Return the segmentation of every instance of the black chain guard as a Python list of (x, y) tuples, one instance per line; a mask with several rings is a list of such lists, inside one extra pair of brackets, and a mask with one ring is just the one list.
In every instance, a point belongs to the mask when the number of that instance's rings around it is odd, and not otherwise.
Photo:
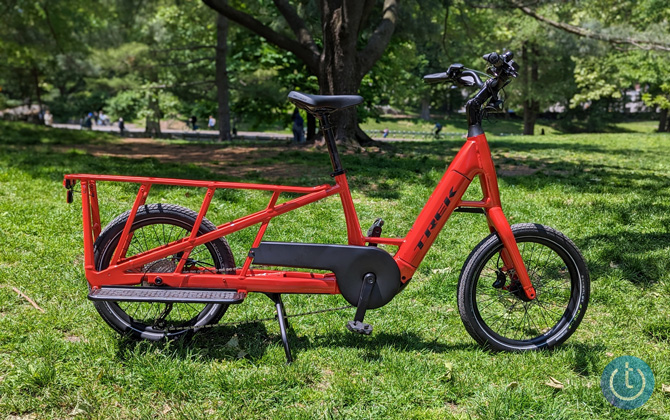
[(335, 274), (338, 286), (343, 297), (353, 306), (357, 307), (364, 276), (368, 273), (374, 273), (376, 277), (376, 283), (371, 293), (367, 309), (379, 308), (392, 300), (402, 288), (398, 266), (389, 253), (376, 247), (320, 244), (274, 242), (262, 242), (258, 247), (251, 250), (254, 264), (287, 267), (329, 270)]

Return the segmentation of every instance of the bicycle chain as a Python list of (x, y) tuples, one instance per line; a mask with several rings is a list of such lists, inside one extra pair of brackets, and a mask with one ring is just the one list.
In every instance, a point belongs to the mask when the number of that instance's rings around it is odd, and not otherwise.
[[(162, 329), (163, 332), (167, 334), (173, 332), (192, 330), (196, 330), (212, 328), (243, 325), (261, 322), (271, 321), (277, 319), (277, 314), (274, 317), (262, 318), (251, 320), (237, 321), (233, 321), (225, 323), (206, 324), (201, 326), (171, 327)], [(299, 314), (285, 315), (286, 318), (290, 318), (316, 314), (354, 308), (356, 307), (352, 305), (337, 307), (301, 313)], [(198, 272), (222, 274), (234, 273), (243, 268), (241, 267), (226, 267), (228, 268), (211, 269), (207, 269), (195, 271), (196, 275)]]
[[(274, 317), (262, 318), (251, 320), (237, 321), (233, 321), (225, 323), (207, 324), (200, 326), (174, 327), (170, 327), (163, 330), (164, 333), (167, 333), (190, 330), (197, 330), (201, 329), (231, 326), (243, 325), (261, 322), (272, 321), (277, 319), (277, 314)], [(355, 308), (352, 304), (347, 306), (337, 307), (301, 313), (299, 314), (285, 315), (285, 318), (290, 318), (323, 313)]]

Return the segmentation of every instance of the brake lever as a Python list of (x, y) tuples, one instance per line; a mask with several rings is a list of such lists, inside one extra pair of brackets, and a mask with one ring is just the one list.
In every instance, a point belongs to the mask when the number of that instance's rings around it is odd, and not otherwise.
[(455, 63), (450, 65), (446, 73), (449, 78), (453, 80), (454, 80), (460, 76), (462, 71), (465, 69), (464, 65), (460, 63)]

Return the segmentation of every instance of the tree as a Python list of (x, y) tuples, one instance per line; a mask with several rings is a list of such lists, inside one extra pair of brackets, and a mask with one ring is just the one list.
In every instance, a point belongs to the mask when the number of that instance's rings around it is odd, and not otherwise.
[(647, 93), (643, 95), (643, 99), (648, 106), (660, 107), (661, 113), (658, 128), (658, 132), (670, 132), (670, 83), (665, 83), (660, 86), (660, 93), (654, 95)]
[(505, 0), (511, 5), (531, 17), (554, 27), (574, 34), (579, 36), (603, 41), (620, 46), (633, 46), (641, 49), (652, 50), (670, 51), (670, 43), (666, 37), (658, 39), (658, 33), (652, 30), (647, 33), (631, 30), (631, 24), (635, 25), (644, 22), (648, 23), (659, 18), (663, 19), (667, 18), (667, 4), (654, 0), (646, 0), (634, 2), (614, 2), (610, 0), (595, 0), (579, 4), (580, 12), (586, 9), (588, 18), (599, 16), (607, 23), (613, 23), (619, 33), (623, 30), (624, 36), (611, 34), (606, 31), (595, 31), (546, 17), (517, 0)]
[(517, 0), (504, 0), (508, 4), (541, 23), (585, 39), (599, 41), (607, 44), (608, 48), (596, 45), (583, 45), (582, 51), (588, 51), (573, 58), (576, 63), (574, 77), (580, 89), (571, 100), (572, 107), (588, 104), (590, 109), (609, 104), (620, 98), (625, 100), (625, 90), (642, 83), (647, 91), (643, 98), (648, 106), (658, 106), (661, 110), (659, 131), (667, 131), (668, 107), (668, 89), (663, 87), (670, 85), (670, 73), (667, 69), (667, 61), (670, 50), (670, 10), (665, 2), (654, 0), (643, 0), (635, 2), (623, 2), (608, 0), (590, 0), (581, 2), (577, 8), (573, 3), (549, 4), (541, 3), (535, 10)]
[[(265, 23), (244, 11), (243, 5), (236, 7), (231, 6), (224, 0), (202, 0), (211, 8), (284, 50), (291, 52), (303, 62), (310, 73), (318, 78), (320, 94), (354, 94), (358, 92), (362, 80), (382, 55), (395, 29), (397, 17), (397, 0), (384, 0), (381, 14), (371, 23), (376, 0), (353, 1), (349, 0), (324, 0), (319, 3), (320, 22), (310, 21), (308, 16), (299, 14), (311, 6), (310, 2), (299, 3), (297, 8), (286, 0), (274, 0), (275, 9), (283, 18), (288, 27), (274, 30), (269, 19)], [(355, 108), (336, 113), (333, 119), (336, 126), (335, 138), (340, 141), (355, 142), (365, 142), (371, 139), (359, 128)]]
[[(45, 95), (51, 86), (55, 85), (64, 91), (79, 85), (81, 80), (72, 80), (81, 70), (82, 61), (87, 54), (87, 48), (83, 40), (83, 33), (95, 31), (100, 7), (81, 0), (73, 0), (57, 2), (16, 0), (11, 2), (4, 2), (0, 10), (4, 20), (0, 28), (0, 82), (3, 82), (3, 92), (9, 96), (30, 102), (36, 101), (41, 108), (45, 100)], [(66, 70), (71, 72), (69, 79), (60, 77)]]
[(228, 19), (224, 16), (217, 13), (217, 19), (216, 23), (217, 31), (217, 36), (215, 76), (217, 91), (218, 113), (217, 117), (219, 125), (219, 141), (231, 140), (230, 112), (229, 93), (229, 81), (227, 69), (227, 57)]

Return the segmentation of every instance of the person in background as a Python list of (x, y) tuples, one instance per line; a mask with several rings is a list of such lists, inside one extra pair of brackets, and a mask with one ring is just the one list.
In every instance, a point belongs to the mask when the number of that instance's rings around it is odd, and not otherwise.
[(295, 108), (292, 118), (293, 124), (292, 128), (293, 132), (293, 141), (300, 144), (305, 142), (304, 133), (304, 121), (300, 114), (298, 108)]
[(212, 130), (215, 128), (216, 120), (210, 114), (208, 121), (208, 127), (211, 131)]
[(389, 133), (389, 129), (387, 128), (386, 127), (383, 131), (383, 138), (387, 138), (387, 137)]
[(193, 115), (193, 116), (190, 117), (191, 126), (192, 130), (196, 131), (198, 127), (197, 124), (197, 117)]
[(85, 116), (82, 123), (82, 128), (85, 129), (91, 130), (92, 128), (93, 113), (87, 113), (89, 114)]
[(53, 116), (48, 109), (47, 109), (45, 113), (44, 114), (44, 122), (45, 126), (52, 126), (53, 122)]
[(119, 131), (120, 135), (123, 136), (125, 128), (124, 120), (121, 116), (118, 121)]
[(110, 125), (110, 121), (108, 116), (104, 114), (103, 110), (100, 110), (98, 117), (98, 125), (105, 126)]
[(435, 130), (434, 134), (435, 138), (439, 138), (440, 137), (439, 134), (440, 133), (442, 129), (442, 125), (438, 122), (435, 125)]

